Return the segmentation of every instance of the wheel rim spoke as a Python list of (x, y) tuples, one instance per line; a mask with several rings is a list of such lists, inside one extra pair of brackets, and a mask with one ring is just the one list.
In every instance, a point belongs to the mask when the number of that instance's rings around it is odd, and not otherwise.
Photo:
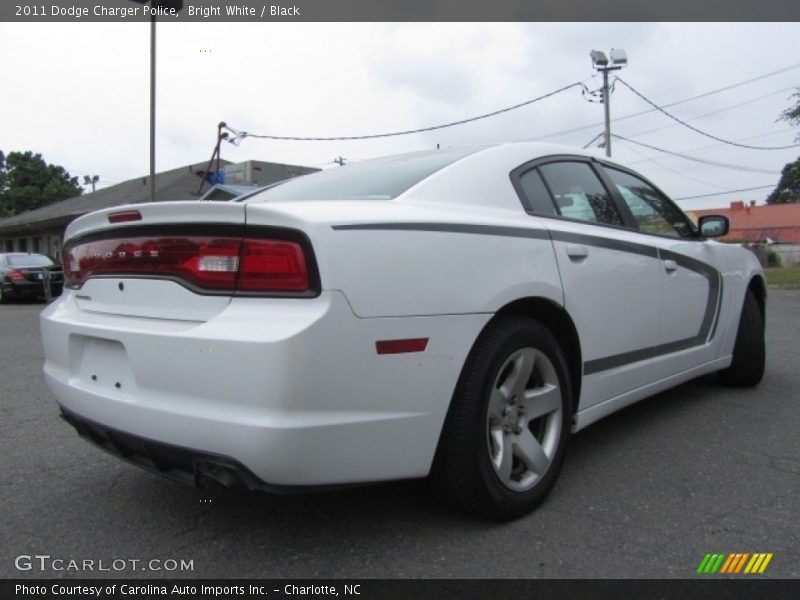
[(525, 415), (528, 421), (547, 415), (561, 408), (561, 394), (559, 389), (556, 385), (550, 384), (544, 384), (543, 386), (526, 391), (521, 402), (525, 410)]
[(506, 435), (503, 435), (500, 447), (500, 454), (498, 458), (497, 467), (497, 473), (503, 482), (510, 482), (512, 473), (513, 461), (513, 450), (510, 438)]
[(488, 409), (488, 413), (490, 424), (499, 423), (503, 417), (503, 410), (508, 402), (508, 395), (501, 389), (494, 389), (491, 394)]
[(532, 375), (535, 364), (536, 355), (534, 349), (523, 349), (514, 362), (514, 368), (509, 378), (512, 388), (512, 392), (515, 397), (517, 402), (520, 402), (524, 397), (527, 385)]
[(504, 437), (504, 433), (501, 426), (498, 425), (491, 428), (489, 434), (490, 438), (491, 458), (496, 467), (499, 466), (503, 449)]
[(518, 350), (509, 356), (499, 369), (487, 403), (486, 422), (487, 443), (491, 464), (498, 479), (507, 487), (516, 491), (524, 491), (532, 488), (549, 469), (557, 447), (562, 423), (563, 398), (556, 369), (547, 355), (535, 348), (527, 347)]
[(529, 430), (525, 429), (517, 438), (514, 444), (515, 454), (525, 465), (530, 470), (539, 475), (543, 475), (546, 471), (550, 464), (550, 460), (539, 442)]

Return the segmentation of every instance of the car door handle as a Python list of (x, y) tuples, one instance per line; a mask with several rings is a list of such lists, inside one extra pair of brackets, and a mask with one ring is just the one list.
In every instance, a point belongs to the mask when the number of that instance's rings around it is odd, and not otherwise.
[(676, 271), (678, 267), (677, 263), (673, 260), (668, 259), (663, 261), (665, 270), (670, 273)]
[(587, 258), (589, 253), (588, 247), (581, 245), (569, 244), (571, 245), (567, 245), (566, 252), (569, 257), (574, 260), (581, 260)]

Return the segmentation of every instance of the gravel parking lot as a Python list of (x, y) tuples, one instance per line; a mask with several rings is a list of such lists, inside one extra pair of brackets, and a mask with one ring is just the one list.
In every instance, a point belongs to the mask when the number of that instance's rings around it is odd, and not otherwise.
[[(763, 577), (800, 577), (800, 433), (798, 340), (800, 336), (800, 291), (771, 291), (768, 303), (768, 370), (764, 383), (754, 391), (724, 388), (712, 377), (703, 378), (639, 403), (587, 429), (574, 438), (561, 478), (546, 503), (528, 517), (506, 525), (476, 521), (437, 505), (424, 482), (404, 482), (325, 494), (286, 497), (234, 492), (214, 498), (117, 461), (81, 440), (61, 419), (41, 376), (42, 352), (37, 319), (41, 304), (0, 305), (0, 499), (3, 532), (0, 536), (0, 577), (72, 577), (137, 576), (303, 578), (543, 577), (636, 578), (691, 577), (707, 552), (770, 552), (775, 554)], [(17, 570), (15, 556), (37, 554), (67, 560), (126, 561), (120, 570), (86, 572), (46, 569)], [(192, 561), (192, 571), (165, 571), (170, 561)]]

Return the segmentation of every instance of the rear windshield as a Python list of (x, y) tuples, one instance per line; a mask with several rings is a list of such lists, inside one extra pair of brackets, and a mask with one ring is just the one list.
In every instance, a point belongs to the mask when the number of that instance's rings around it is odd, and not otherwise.
[(455, 148), (395, 156), (367, 161), (343, 167), (337, 167), (288, 180), (246, 198), (253, 201), (334, 200), (388, 200), (396, 197), (420, 181), (446, 166), (476, 151), (474, 148)]
[(35, 254), (29, 255), (12, 255), (7, 257), (9, 266), (16, 267), (39, 267), (50, 266), (54, 264), (52, 260), (46, 256)]

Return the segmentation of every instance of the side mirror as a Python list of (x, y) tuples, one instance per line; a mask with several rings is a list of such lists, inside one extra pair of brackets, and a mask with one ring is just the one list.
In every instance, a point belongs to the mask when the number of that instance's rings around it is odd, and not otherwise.
[(719, 237), (726, 235), (729, 231), (730, 227), (729, 219), (725, 216), (719, 215), (707, 215), (699, 218), (698, 225), (701, 235), (708, 238)]

